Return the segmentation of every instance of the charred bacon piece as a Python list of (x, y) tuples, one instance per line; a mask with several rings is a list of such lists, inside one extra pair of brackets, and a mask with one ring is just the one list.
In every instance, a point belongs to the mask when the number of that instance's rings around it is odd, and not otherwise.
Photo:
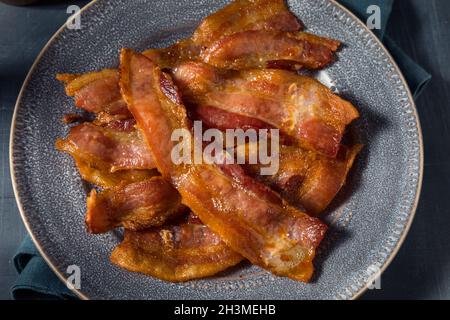
[(346, 126), (360, 116), (352, 104), (334, 94), (326, 87), (314, 79), (282, 70), (252, 70), (236, 72), (230, 72), (227, 76), (221, 71), (205, 64), (194, 62), (190, 62), (181, 65), (173, 71), (174, 80), (182, 92), (185, 100), (194, 105), (213, 107), (244, 116), (257, 119), (275, 128), (279, 128), (281, 132), (297, 140), (300, 146), (308, 150), (314, 151), (329, 157), (336, 157)]
[(256, 30), (239, 32), (225, 37), (213, 43), (201, 52), (200, 57), (202, 61), (219, 68), (239, 70), (245, 69), (264, 68), (268, 67), (277, 68), (277, 61), (284, 61), (289, 63), (284, 63), (283, 69), (288, 68), (296, 70), (303, 68), (314, 70), (323, 68), (334, 60), (334, 54), (340, 46), (339, 41), (321, 37), (311, 34), (303, 32), (291, 32)]
[(168, 226), (141, 231), (135, 231), (125, 230), (123, 242), (116, 247), (110, 258), (113, 263), (132, 272), (138, 272), (171, 282), (178, 282), (211, 276), (237, 264), (244, 259), (228, 247), (221, 239), (206, 226), (192, 219), (188, 219)]
[(118, 227), (123, 227), (129, 230), (140, 230), (155, 226), (160, 226), (169, 219), (182, 213), (187, 209), (181, 203), (181, 197), (177, 191), (161, 177), (154, 177), (147, 180), (122, 186), (118, 186), (105, 190), (99, 193), (94, 188), (88, 197), (87, 202), (86, 224), (90, 232), (95, 234), (100, 233), (104, 233)]
[[(276, 202), (272, 193), (268, 193), (254, 180), (243, 175), (233, 173), (233, 167), (202, 164), (191, 164), (175, 165), (171, 157), (171, 152), (174, 142), (170, 140), (174, 129), (190, 130), (189, 123), (184, 106), (164, 94), (167, 88), (162, 89), (161, 84), (168, 85), (167, 79), (155, 63), (144, 56), (123, 48), (121, 53), (120, 80), (121, 89), (129, 108), (146, 138), (158, 168), (164, 178), (169, 179), (182, 196), (183, 201), (213, 232), (217, 233), (228, 246), (254, 263), (267, 269), (276, 274), (307, 282), (312, 275), (315, 252), (328, 227), (319, 220), (285, 204), (280, 198)], [(170, 91), (177, 91), (174, 86)]]

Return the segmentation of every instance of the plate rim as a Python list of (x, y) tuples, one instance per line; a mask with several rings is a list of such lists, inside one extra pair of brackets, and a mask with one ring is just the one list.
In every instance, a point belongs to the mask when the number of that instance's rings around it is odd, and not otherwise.
[[(416, 194), (407, 220), (404, 225), (404, 229), (398, 239), (397, 243), (381, 267), (379, 274), (382, 275), (396, 257), (408, 234), (415, 217), (421, 193), (423, 180), (424, 166), (424, 150), (422, 129), (418, 112), (411, 90), (401, 70), (389, 51), (377, 36), (352, 12), (344, 6), (335, 0), (326, 0), (347, 14), (361, 27), (367, 32), (375, 42), (381, 48), (396, 72), (397, 72), (408, 96), (408, 101), (411, 105), (416, 125), (419, 145), (419, 169)], [(65, 22), (50, 38), (35, 59), (27, 74), (19, 92), (15, 105), (11, 122), (9, 142), (9, 155), (10, 175), (15, 198), (20, 215), (27, 231), (36, 247), (44, 260), (51, 269), (63, 283), (67, 283), (67, 278), (60, 272), (45, 251), (33, 233), (25, 213), (19, 194), (14, 163), (13, 148), (14, 150), (14, 138), (16, 130), (16, 119), (19, 107), (22, 101), (22, 97), (35, 70), (44, 55), (55, 40), (66, 28), (67, 22)], [(67, 20), (76, 18), (100, 0), (92, 0)], [(358, 299), (368, 288), (370, 284), (370, 280), (351, 296), (350, 300)], [(79, 289), (73, 288), (69, 289), (84, 301), (91, 299)]]

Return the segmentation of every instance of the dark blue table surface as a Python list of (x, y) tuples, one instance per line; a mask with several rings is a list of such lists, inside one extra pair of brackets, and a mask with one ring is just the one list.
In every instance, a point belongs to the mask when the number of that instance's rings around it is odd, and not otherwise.
[[(450, 0), (396, 0), (388, 33), (411, 57), (427, 69), (433, 75), (433, 80), (417, 103), (423, 130), (425, 150), (425, 172), (422, 195), (414, 223), (404, 244), (393, 262), (383, 275), (381, 281), (381, 290), (372, 290), (363, 295), (365, 299), (383, 298), (392, 299), (450, 299)], [(0, 196), (0, 299), (9, 299), (9, 289), (16, 277), (11, 257), (26, 233), (17, 208), (11, 185), (8, 156), (10, 124), (15, 101), (25, 76), (39, 52), (51, 36), (67, 20), (66, 8), (73, 3), (82, 6), (90, 1), (85, 0), (60, 1), (54, 0), (38, 6), (16, 7), (0, 4)]]

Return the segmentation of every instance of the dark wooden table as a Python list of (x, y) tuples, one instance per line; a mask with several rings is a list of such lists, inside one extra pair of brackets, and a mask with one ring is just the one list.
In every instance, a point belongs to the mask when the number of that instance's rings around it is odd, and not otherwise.
[[(423, 130), (425, 150), (425, 173), (421, 199), (414, 223), (408, 236), (398, 255), (382, 277), (381, 282), (382, 289), (369, 291), (364, 295), (365, 299), (385, 298), (390, 299), (450, 299), (450, 0), (396, 0), (393, 13), (390, 21), (388, 34), (414, 59), (427, 69), (433, 76), (432, 82), (417, 102)], [(44, 5), (25, 7), (14, 7), (0, 4), (0, 146), (1, 150), (0, 171), (0, 299), (9, 299), (9, 289), (17, 276), (10, 259), (26, 233), (17, 209), (10, 181), (8, 153), (10, 122), (16, 98), (28, 70), (41, 49), (52, 35), (67, 18), (66, 10), (68, 5), (75, 4), (82, 6), (90, 1), (59, 1), (53, 0)]]

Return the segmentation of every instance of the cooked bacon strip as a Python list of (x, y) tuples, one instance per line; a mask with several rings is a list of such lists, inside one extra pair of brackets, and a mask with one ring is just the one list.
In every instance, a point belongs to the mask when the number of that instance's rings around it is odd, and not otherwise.
[(166, 48), (149, 49), (141, 53), (153, 61), (158, 64), (161, 69), (170, 69), (183, 62), (197, 59), (200, 51), (200, 46), (195, 43), (189, 38), (181, 40), (170, 46)]
[(95, 234), (107, 232), (117, 227), (123, 227), (127, 229), (136, 231), (155, 226), (160, 226), (169, 219), (185, 211), (186, 208), (181, 204), (181, 197), (177, 191), (161, 177), (154, 177), (147, 180), (123, 186), (117, 186), (98, 193), (94, 188), (88, 197), (87, 202), (86, 224), (90, 232)]
[[(273, 129), (274, 127), (258, 119), (244, 116), (234, 113), (228, 112), (218, 108), (202, 105), (197, 106), (192, 106), (188, 111), (190, 120), (196, 121), (194, 120), (201, 121), (205, 128), (213, 128), (225, 131), (228, 129), (240, 129), (245, 130), (252, 129), (256, 130), (263, 129)], [(288, 145), (296, 145), (295, 140), (281, 132), (279, 135), (279, 140), (281, 144)], [(268, 133), (270, 138), (270, 130)]]
[(190, 110), (191, 116), (190, 118), (194, 120), (198, 120), (202, 121), (203, 125), (210, 128), (215, 128), (224, 131), (227, 129), (237, 129), (239, 128), (244, 130), (249, 129), (264, 129), (271, 128), (271, 126), (257, 119), (244, 116), (238, 114), (234, 114), (214, 107), (206, 106), (197, 106)]
[[(202, 164), (191, 164), (175, 165), (170, 157), (174, 142), (170, 140), (174, 129), (189, 130), (189, 124), (184, 107), (176, 100), (168, 97), (164, 94), (170, 81), (151, 60), (130, 50), (123, 49), (121, 55), (121, 73), (120, 86), (125, 99), (138, 124), (145, 136), (160, 172), (166, 179), (170, 179), (182, 196), (183, 202), (192, 209), (206, 225), (219, 235), (228, 246), (254, 263), (263, 267), (278, 275), (287, 276), (300, 281), (308, 281), (313, 273), (312, 261), (317, 247), (321, 241), (327, 228), (325, 224), (285, 204), (279, 198), (268, 192), (254, 180), (242, 174), (236, 174), (234, 167)], [(177, 92), (173, 86), (170, 92)], [(160, 88), (163, 83), (165, 88)]]
[(228, 78), (236, 77), (240, 74), (238, 72), (223, 70), (213, 67), (201, 62), (192, 61), (184, 63), (177, 66), (171, 73), (173, 80), (181, 92), (184, 100), (189, 104), (190, 103), (197, 105), (205, 104), (201, 97), (217, 88), (222, 87), (226, 84)]
[(114, 264), (133, 272), (138, 272), (171, 282), (178, 282), (211, 276), (237, 264), (244, 259), (223, 243), (219, 236), (214, 233), (206, 226), (190, 219), (173, 225), (138, 232), (125, 230), (123, 242), (116, 247), (112, 253), (111, 260)]
[(58, 139), (56, 143), (57, 149), (68, 153), (87, 163), (91, 163), (93, 167), (102, 168), (111, 172), (129, 169), (154, 169), (155, 166), (147, 145), (143, 140), (139, 130), (134, 130), (127, 132), (97, 126), (90, 123), (85, 123), (71, 128), (69, 133), (66, 139)]
[(236, 33), (223, 38), (213, 43), (201, 52), (200, 57), (203, 61), (216, 67), (236, 70), (271, 67), (273, 68), (278, 65), (272, 61), (290, 61), (293, 69), (299, 69), (303, 67), (312, 70), (323, 68), (334, 60), (334, 54), (340, 46), (340, 42), (303, 32), (294, 32), (296, 33), (277, 31), (254, 30)]
[(65, 84), (66, 95), (75, 97), (75, 105), (80, 108), (96, 114), (103, 112), (125, 119), (131, 117), (126, 104), (122, 99), (120, 93), (118, 86), (118, 82), (119, 76), (117, 70), (111, 69), (105, 69), (98, 72), (91, 72), (81, 75), (77, 74), (73, 75), (69, 74), (58, 74), (56, 78)]
[[(246, 172), (261, 181), (279, 191), (283, 197), (293, 204), (302, 207), (310, 214), (316, 215), (322, 212), (328, 206), (345, 183), (349, 171), (352, 166), (355, 158), (363, 146), (356, 145), (350, 148), (342, 146), (337, 158), (333, 159), (321, 156), (315, 153), (292, 146), (280, 146), (279, 155), (279, 169), (277, 173), (273, 175), (260, 175), (260, 169), (265, 166), (258, 164), (251, 164), (245, 165)], [(257, 148), (247, 148), (247, 157), (249, 151), (257, 152)], [(238, 146), (241, 148), (246, 146)]]
[(204, 46), (223, 37), (239, 32), (250, 30), (268, 30), (291, 31), (298, 31), (303, 29), (303, 25), (288, 9), (284, 0), (237, 0), (205, 18), (192, 36), (193, 41)]
[(258, 119), (274, 127), (279, 128), (281, 132), (297, 140), (303, 148), (317, 152), (330, 157), (335, 157), (339, 149), (341, 139), (347, 125), (359, 116), (358, 112), (353, 105), (334, 94), (326, 87), (314, 79), (282, 70), (251, 70), (231, 73), (226, 75), (205, 64), (190, 62), (180, 66), (173, 71), (174, 80), (182, 92), (185, 100), (194, 105), (213, 107), (248, 117)]
[(81, 76), (83, 74), (75, 74), (61, 73), (63, 74), (58, 74), (56, 75), (56, 79), (60, 81), (65, 85), (67, 85), (72, 81)]
[(299, 20), (288, 10), (284, 0), (237, 0), (220, 10), (204, 19), (191, 38), (182, 40), (167, 48), (159, 49), (149, 49), (142, 53), (149, 58), (161, 68), (173, 68), (184, 61), (197, 60), (202, 48), (206, 48), (213, 42), (218, 40), (223, 37), (247, 30), (298, 31), (304, 27)]
[(109, 115), (105, 113), (102, 113), (97, 115), (96, 119), (92, 122), (92, 124), (108, 129), (125, 132), (132, 132), (136, 130), (136, 122), (134, 118), (124, 119), (118, 119), (117, 117)]
[(114, 187), (120, 185), (129, 184), (149, 179), (157, 174), (156, 170), (125, 170), (114, 172), (103, 168), (99, 168), (92, 166), (92, 163), (87, 163), (76, 156), (76, 154), (70, 154), (74, 159), (77, 168), (82, 178), (86, 181), (94, 185), (99, 186), (105, 188), (109, 188)]
[(83, 179), (91, 183), (105, 188), (109, 188), (122, 184), (127, 184), (140, 181), (145, 180), (155, 175), (155, 170), (148, 170), (154, 167), (153, 161), (146, 145), (143, 141), (138, 131), (130, 132), (121, 132), (116, 130), (106, 129), (99, 127), (89, 123), (84, 123), (71, 129), (70, 133), (66, 139), (58, 139), (56, 143), (56, 148), (60, 151), (70, 154), (74, 159), (77, 167)]

